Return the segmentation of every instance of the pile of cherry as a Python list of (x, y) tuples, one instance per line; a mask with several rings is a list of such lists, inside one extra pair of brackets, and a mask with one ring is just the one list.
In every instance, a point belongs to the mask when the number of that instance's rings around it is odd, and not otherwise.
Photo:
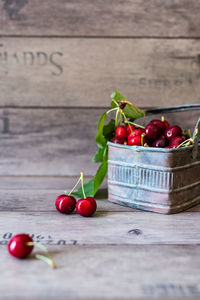
[(112, 140), (113, 143), (124, 144), (132, 146), (145, 146), (149, 147), (170, 148), (176, 148), (185, 141), (185, 137), (183, 135), (183, 131), (178, 125), (170, 126), (169, 122), (165, 120), (154, 119), (148, 123), (144, 129), (139, 125), (130, 124), (130, 123), (124, 126), (118, 126), (115, 132), (115, 136)]

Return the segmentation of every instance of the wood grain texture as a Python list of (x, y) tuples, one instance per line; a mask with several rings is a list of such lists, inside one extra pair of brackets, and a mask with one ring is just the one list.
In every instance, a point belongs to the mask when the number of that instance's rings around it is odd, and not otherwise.
[[(200, 235), (199, 231), (200, 221), (200, 216), (199, 212), (186, 212), (175, 215), (170, 215), (164, 216), (159, 214), (140, 212), (112, 211), (97, 211), (93, 217), (89, 218), (80, 217), (78, 214), (66, 215), (59, 214), (57, 211), (53, 212), (34, 212), (30, 211), (18, 212), (14, 211), (12, 212), (0, 211), (0, 220), (1, 236), (9, 232), (16, 234), (24, 231), (30, 234), (39, 235), (38, 241), (43, 236), (42, 241), (48, 245), (48, 239), (55, 239), (56, 243), (63, 239), (65, 244), (90, 245), (156, 245), (154, 244), (164, 245), (168, 244), (175, 245), (195, 245), (200, 243)], [(54, 205), (51, 200), (50, 206)]]
[(200, 40), (196, 39), (110, 39), (50, 38), (0, 38), (0, 59), (0, 106), (51, 106), (55, 107), (94, 106), (102, 107), (109, 106), (110, 94), (116, 89), (120, 90), (131, 101), (139, 106), (163, 106), (168, 105), (200, 102), (200, 63), (199, 58)]
[(83, 168), (86, 175), (94, 175), (99, 164), (93, 164), (91, 160), (97, 148), (95, 142), (95, 138), (98, 119), (103, 110), (89, 110), (85, 109), (81, 110), (71, 109), (10, 109), (8, 110), (1, 110), (0, 115), (1, 121), (1, 154), (0, 159), (1, 171), (1, 175), (56, 175), (60, 176), (65, 175), (78, 175)]
[(1, 277), (0, 294), (0, 300), (23, 299), (36, 299), (40, 300), (45, 299), (59, 300), (68, 299), (160, 299), (196, 299), (200, 297), (200, 293), (199, 254), (200, 246), (147, 246), (104, 246), (83, 247), (75, 246), (48, 246), (57, 264), (57, 269), (51, 270), (44, 262), (40, 262), (31, 257), (30, 259), (20, 261), (8, 256), (5, 246), (0, 246), (1, 253), (0, 260), (2, 273)]
[(120, 36), (169, 37), (199, 37), (199, 27), (200, 25), (198, 12), (200, 8), (200, 1), (190, 0), (191, 1), (173, 0), (164, 1), (160, 0), (152, 0), (148, 1), (142, 0), (129, 0), (125, 2), (120, 0), (113, 1), (109, 0), (105, 1), (101, 0), (94, 1), (90, 0), (84, 1), (66, 1), (60, 0), (53, 3), (51, 0), (45, 1), (34, 0), (8, 1), (3, 0), (0, 4), (0, 35), (34, 35), (38, 36), (45, 35), (72, 36)]

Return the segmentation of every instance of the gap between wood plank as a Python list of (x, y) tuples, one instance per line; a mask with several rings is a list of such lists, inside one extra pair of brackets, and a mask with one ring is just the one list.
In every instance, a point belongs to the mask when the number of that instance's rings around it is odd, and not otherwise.
[(76, 35), (73, 36), (69, 35), (0, 35), (0, 38), (51, 38), (76, 39), (153, 39), (166, 40), (166, 39), (170, 40), (181, 39), (185, 39), (189, 40), (192, 39), (199, 40), (200, 38), (200, 37), (190, 36), (172, 36), (174, 37), (165, 36), (159, 37), (161, 36), (102, 36), (88, 35), (90, 36), (84, 35), (86, 36)]

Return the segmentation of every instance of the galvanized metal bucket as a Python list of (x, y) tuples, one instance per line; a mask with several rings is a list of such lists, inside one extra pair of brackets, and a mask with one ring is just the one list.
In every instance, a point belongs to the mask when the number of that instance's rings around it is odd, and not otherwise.
[[(199, 132), (194, 145), (182, 148), (176, 149), (155, 148), (138, 146), (131, 146), (116, 144), (109, 142), (108, 145), (109, 149), (108, 170), (108, 200), (114, 203), (143, 210), (167, 214), (177, 213), (195, 205), (200, 203), (200, 145), (199, 141), (200, 127), (200, 118), (197, 124)], [(194, 119), (192, 124), (195, 124)]]

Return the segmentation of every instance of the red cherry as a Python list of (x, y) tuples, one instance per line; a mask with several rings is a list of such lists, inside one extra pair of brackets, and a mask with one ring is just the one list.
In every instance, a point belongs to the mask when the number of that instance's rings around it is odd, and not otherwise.
[(168, 121), (166, 120), (165, 120), (162, 122), (166, 125), (165, 126), (166, 129), (170, 127), (170, 125)]
[(161, 129), (157, 126), (151, 123), (149, 123), (145, 128), (146, 137), (151, 140), (154, 140), (159, 137), (161, 133)]
[(156, 139), (153, 144), (152, 147), (157, 147), (162, 148), (166, 147), (166, 146), (168, 143), (167, 139), (162, 137), (161, 137), (157, 139)]
[(56, 209), (61, 213), (65, 214), (69, 214), (72, 213), (76, 206), (76, 199), (72, 196), (67, 195), (63, 194), (59, 196), (58, 196), (55, 202)]
[(127, 136), (127, 132), (126, 127), (122, 126), (120, 126), (116, 128), (116, 133), (115, 131), (116, 135), (117, 136), (125, 139)]
[(18, 234), (11, 238), (8, 245), (8, 250), (11, 255), (17, 258), (24, 258), (28, 256), (32, 251), (34, 247), (32, 246), (28, 246), (27, 243), (29, 242), (33, 242), (33, 239), (27, 234)]
[(170, 140), (175, 137), (177, 136), (181, 136), (182, 132), (182, 130), (179, 126), (175, 125), (176, 126), (173, 126), (165, 130), (165, 137)]
[(143, 139), (143, 145), (142, 142), (142, 137), (141, 135), (137, 135), (137, 136), (130, 137), (128, 140), (128, 145), (134, 146), (133, 145), (143, 146), (146, 142), (146, 140), (144, 136)]
[(96, 203), (95, 199), (91, 197), (86, 197), (88, 198), (83, 199), (85, 198), (79, 200), (76, 205), (76, 209), (77, 211), (81, 216), (88, 217), (92, 216), (95, 212), (96, 210)]
[(185, 139), (182, 137), (179, 136), (175, 137), (170, 140), (170, 144), (168, 145), (172, 148), (175, 148), (179, 146)]
[[(131, 130), (132, 128), (132, 132), (136, 127), (134, 126), (136, 125), (130, 124), (126, 126), (127, 136), (131, 133)], [(131, 129), (129, 128), (131, 127)]]
[(132, 138), (134, 136), (140, 135), (144, 133), (144, 129), (134, 129), (132, 134), (132, 132), (128, 135), (128, 139)]
[(165, 123), (162, 121), (158, 119), (155, 119), (150, 122), (160, 128), (162, 132), (166, 129)]
[(95, 212), (97, 208), (97, 204), (95, 199), (92, 197), (86, 197), (87, 200), (90, 200), (93, 206), (94, 212)]
[(117, 136), (113, 138), (112, 141), (113, 143), (120, 144), (124, 144), (125, 140), (125, 139)]

